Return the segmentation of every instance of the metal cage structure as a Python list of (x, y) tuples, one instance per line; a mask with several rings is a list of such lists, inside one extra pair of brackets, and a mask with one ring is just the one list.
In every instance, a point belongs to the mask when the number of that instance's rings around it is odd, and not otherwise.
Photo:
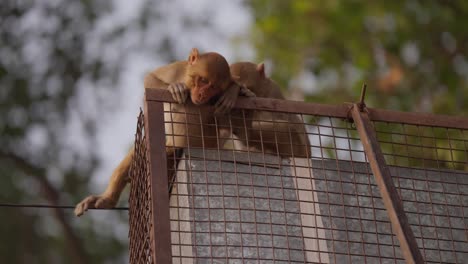
[[(468, 120), (462, 117), (400, 112), (368, 108), (363, 104), (328, 105), (260, 98), (239, 99), (232, 114), (223, 117), (201, 118), (211, 107), (187, 106), (175, 119), (168, 105), (175, 103), (168, 91), (160, 89), (146, 89), (144, 114), (140, 114), (135, 141), (135, 154), (131, 168), (130, 219), (130, 263), (414, 263), (463, 263), (468, 257)], [(185, 137), (184, 151), (173, 151), (165, 144), (178, 137)], [(181, 130), (167, 128), (182, 127), (189, 133), (176, 134)], [(242, 133), (222, 133), (222, 131), (238, 131)], [(308, 138), (305, 142), (297, 139)]]

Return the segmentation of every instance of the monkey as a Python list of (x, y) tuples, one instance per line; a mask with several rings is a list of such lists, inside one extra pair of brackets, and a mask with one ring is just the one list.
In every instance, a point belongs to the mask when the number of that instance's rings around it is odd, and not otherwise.
[[(213, 148), (222, 147), (223, 140), (220, 144), (216, 137), (217, 130), (203, 124), (213, 123), (213, 114), (207, 108), (198, 108), (193, 106), (205, 105), (217, 99), (215, 113), (220, 114), (227, 112), (233, 107), (239, 94), (251, 96), (254, 94), (239, 86), (231, 77), (229, 65), (224, 57), (217, 53), (211, 52), (201, 54), (194, 48), (191, 52), (187, 61), (178, 61), (158, 68), (147, 74), (144, 79), (144, 88), (165, 88), (169, 90), (173, 98), (179, 104), (164, 103), (164, 110), (166, 142), (166, 152), (169, 178), (174, 172), (172, 168), (177, 165), (178, 150), (187, 147), (196, 147)], [(99, 195), (90, 195), (75, 206), (75, 216), (80, 216), (90, 208), (111, 208), (115, 206), (124, 188), (129, 181), (128, 175), (134, 152), (132, 148), (113, 172), (111, 178), (105, 191)]]
[[(303, 122), (297, 115), (278, 112), (260, 111), (247, 111), (241, 119), (245, 117), (251, 119), (251, 122), (247, 122), (247, 129), (243, 128), (241, 124), (234, 127), (232, 132), (236, 135), (244, 146), (250, 149), (284, 157), (310, 157), (310, 144), (305, 126)], [(263, 63), (259, 64), (248, 62), (239, 62), (230, 65), (231, 76), (243, 87), (252, 92), (258, 97), (278, 99), (285, 99), (278, 84), (265, 75), (265, 67)]]

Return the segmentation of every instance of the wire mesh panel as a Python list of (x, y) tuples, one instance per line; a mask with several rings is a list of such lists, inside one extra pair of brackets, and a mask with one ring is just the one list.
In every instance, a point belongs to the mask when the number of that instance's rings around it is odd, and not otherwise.
[[(318, 259), (322, 263), (392, 263), (403, 260), (396, 240), (393, 237), (390, 223), (369, 166), (365, 162), (366, 158), (354, 127), (349, 123), (341, 119), (326, 117), (309, 117), (308, 128), (312, 151), (311, 159), (303, 162), (302, 166), (295, 164), (296, 175), (301, 207), (316, 209), (302, 212), (302, 228), (310, 232), (305, 241), (312, 238), (310, 231), (319, 231), (319, 242), (326, 242), (327, 248), (316, 247), (306, 253), (310, 256), (318, 252), (327, 252), (328, 258)], [(307, 259), (313, 263), (315, 259)]]
[[(357, 130), (350, 119), (350, 106), (330, 106), (254, 98), (254, 103), (238, 103), (239, 108), (224, 117), (214, 117), (211, 107), (176, 106), (167, 93), (150, 91), (149, 99), (164, 103), (164, 122), (155, 126), (165, 127), (166, 153), (154, 153), (150, 155), (166, 155), (168, 184), (170, 231), (170, 239), (159, 243), (169, 243), (173, 263), (406, 263), (419, 263), (421, 253), (426, 262), (463, 263), (468, 256), (466, 209), (468, 202), (468, 154), (467, 130), (425, 126), (431, 119), (420, 121), (412, 114), (407, 122), (419, 125), (410, 125), (394, 121), (403, 119), (392, 114), (387, 118), (384, 111), (369, 109), (376, 135), (363, 140), (360, 125)], [(130, 257), (132, 263), (152, 263), (151, 230), (158, 208), (151, 211), (149, 188), (154, 180), (148, 173), (148, 156), (140, 123), (132, 172), (132, 188), (130, 209)], [(389, 182), (397, 197), (389, 197), (388, 183), (377, 177), (366, 140), (373, 139), (379, 146), (389, 168)], [(395, 216), (396, 211), (404, 216)], [(400, 205), (400, 210), (392, 205)]]
[(142, 111), (138, 118), (137, 129), (135, 138), (134, 155), (129, 174), (131, 179), (131, 190), (129, 198), (129, 243), (130, 263), (153, 263), (153, 254), (152, 243), (150, 233), (152, 223), (151, 219), (152, 211), (150, 189), (149, 167), (147, 153), (147, 148), (146, 139), (144, 131), (144, 117)]
[(468, 223), (467, 219), (468, 205), (468, 130), (391, 123), (375, 122), (377, 135), (388, 164), (395, 165), (392, 172), (393, 178), (403, 202), (405, 211), (407, 215), (421, 251), (427, 263), (464, 263), (468, 257)]
[[(365, 156), (355, 130), (348, 122), (336, 118), (268, 112), (252, 112), (241, 110), (229, 116), (211, 121), (186, 124), (190, 133), (187, 137), (187, 146), (182, 157), (173, 157), (179, 161), (173, 168), (175, 173), (171, 196), (171, 211), (172, 253), (174, 263), (286, 263), (332, 263), (371, 262), (392, 263), (403, 260), (396, 240), (393, 236), (388, 218), (369, 168), (365, 162)], [(220, 132), (212, 137), (218, 143), (195, 141), (200, 136), (209, 137), (205, 135), (197, 135), (193, 126), (200, 126), (200, 133), (204, 125), (214, 131), (226, 129), (230, 131), (242, 131), (234, 136)], [(196, 111), (184, 115), (199, 115)], [(180, 136), (176, 133), (165, 136)], [(186, 118), (193, 120), (202, 120), (198, 118)]]

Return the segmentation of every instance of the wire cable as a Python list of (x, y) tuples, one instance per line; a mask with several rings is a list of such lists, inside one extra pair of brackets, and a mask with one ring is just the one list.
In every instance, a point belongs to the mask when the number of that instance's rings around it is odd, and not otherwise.
[[(59, 205), (39, 204), (25, 204), (5, 203), (0, 203), (0, 207), (20, 208), (51, 208), (70, 209), (75, 209), (75, 206), (63, 205)], [(87, 209), (96, 210), (127, 210), (130, 208), (126, 207), (115, 207), (113, 208), (89, 208)]]

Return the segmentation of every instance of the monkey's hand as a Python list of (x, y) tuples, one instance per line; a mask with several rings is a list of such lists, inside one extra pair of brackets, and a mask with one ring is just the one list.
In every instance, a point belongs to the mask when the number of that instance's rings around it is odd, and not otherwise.
[(225, 114), (231, 111), (231, 110), (235, 104), (240, 92), (241, 88), (241, 87), (238, 83), (234, 82), (233, 84), (226, 89), (222, 95), (218, 100), (215, 105), (215, 110), (214, 114), (216, 115), (220, 115)]
[(108, 208), (114, 208), (117, 203), (118, 202), (110, 197), (102, 195), (90, 195), (83, 200), (78, 204), (76, 206), (74, 212), (76, 216), (80, 216), (84, 214), (88, 209), (93, 208), (103, 208), (101, 209)]
[(185, 103), (187, 99), (189, 94), (188, 89), (185, 84), (181, 83), (173, 83), (168, 86), (168, 90), (170, 91), (173, 98), (175, 100), (180, 104), (181, 104)]

